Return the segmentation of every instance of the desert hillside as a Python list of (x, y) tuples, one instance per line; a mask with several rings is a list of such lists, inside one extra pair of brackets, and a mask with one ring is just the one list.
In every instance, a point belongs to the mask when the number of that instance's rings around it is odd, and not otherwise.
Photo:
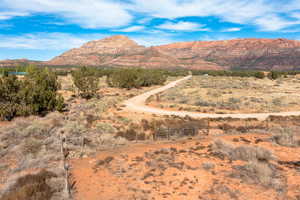
[(92, 41), (85, 44), (81, 48), (72, 49), (46, 63), (52, 65), (74, 65), (107, 66), (131, 66), (151, 68), (174, 68), (203, 69), (217, 70), (224, 69), (248, 69), (279, 70), (294, 70), (300, 68), (300, 42), (291, 40), (281, 39), (239, 39), (223, 41), (209, 41), (183, 42), (147, 48), (139, 45), (132, 40), (125, 36), (114, 36), (100, 40)]
[[(67, 65), (92, 66), (119, 67), (165, 68), (180, 68), (202, 70), (226, 70), (230, 69), (271, 70), (300, 70), (300, 42), (295, 40), (279, 39), (239, 39), (219, 41), (207, 41), (181, 42), (165, 45), (149, 47), (142, 46), (125, 36), (118, 35), (98, 40), (90, 41), (78, 48), (72, 49), (46, 62), (33, 62), (42, 65), (60, 66)], [(15, 66), (21, 63), (34, 63), (31, 61), (23, 59), (21, 60), (10, 60), (0, 61), (0, 66)]]

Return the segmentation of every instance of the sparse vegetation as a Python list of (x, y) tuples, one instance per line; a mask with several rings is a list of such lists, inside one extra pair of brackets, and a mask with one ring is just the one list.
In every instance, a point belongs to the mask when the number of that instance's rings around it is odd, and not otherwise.
[[(102, 99), (89, 98), (97, 92), (90, 92), (87, 99), (78, 98), (73, 93), (71, 76), (65, 76), (57, 80), (57, 85), (53, 83), (52, 72), (46, 70), (41, 73), (51, 73), (51, 78), (31, 78), (30, 81), (43, 84), (42, 79), (46, 79), (47, 89), (72, 97), (65, 101), (68, 103), (68, 112), (60, 113), (59, 112), (49, 113), (45, 117), (31, 116), (29, 118), (17, 118), (13, 122), (4, 122), (5, 125), (0, 128), (0, 157), (1, 157), (0, 171), (3, 179), (0, 180), (1, 200), (29, 199), (63, 199), (62, 194), (59, 194), (64, 187), (64, 174), (60, 166), (61, 162), (60, 137), (66, 137), (66, 152), (64, 152), (67, 159), (91, 156), (103, 149), (107, 154), (94, 162), (85, 162), (90, 169), (86, 171), (88, 174), (91, 167), (97, 168), (92, 176), (88, 178), (89, 181), (103, 172), (113, 174), (113, 177), (127, 177), (130, 189), (127, 189), (137, 195), (139, 191), (142, 198), (151, 199), (151, 194), (170, 199), (178, 194), (182, 198), (194, 195), (195, 199), (224, 198), (238, 199), (241, 194), (249, 197), (249, 193), (260, 191), (262, 186), (271, 190), (272, 188), (284, 195), (287, 189), (294, 191), (298, 189), (286, 188), (285, 176), (290, 178), (296, 174), (298, 165), (297, 149), (300, 146), (299, 134), (300, 117), (284, 117), (273, 116), (263, 122), (255, 119), (217, 118), (217, 119), (193, 119), (188, 117), (133, 114), (123, 111), (120, 102), (141, 93), (151, 88), (139, 88), (144, 86), (153, 86), (161, 83), (154, 78), (187, 75), (186, 71), (154, 70), (156, 75), (150, 78), (146, 74), (153, 71), (144, 70), (138, 82), (123, 87), (113, 86), (114, 88), (107, 87), (105, 75), (110, 77), (114, 73), (121, 73), (120, 69), (93, 69), (89, 72), (100, 87)], [(286, 85), (291, 85), (290, 90), (295, 90), (299, 82), (294, 78), (279, 79), (274, 81), (267, 79), (201, 76), (201, 80), (189, 81), (185, 85), (172, 89), (171, 93), (168, 93), (170, 99), (177, 103), (162, 104), (165, 108), (186, 109), (182, 104), (194, 104), (199, 107), (204, 107), (207, 112), (226, 112), (222, 108), (239, 113), (246, 103), (256, 106), (268, 102), (272, 108), (283, 107), (289, 103), (283, 96), (267, 99), (258, 92), (268, 92), (271, 89), (280, 89), (281, 93)], [(0, 93), (0, 96), (13, 101), (26, 93), (29, 99), (33, 96), (29, 95), (31, 89), (22, 90), (25, 80), (29, 81), (29, 77), (35, 77), (31, 72), (23, 78), (13, 76), (4, 76), (0, 78), (1, 81), (5, 79), (6, 87), (0, 87), (4, 93)], [(137, 187), (130, 187), (136, 183), (142, 182), (150, 187), (160, 189), (168, 187), (173, 191), (160, 194), (154, 189), (145, 190)], [(209, 194), (198, 192), (197, 184), (209, 183)], [(35, 175), (24, 175), (37, 169), (45, 169), (52, 175), (46, 178), (42, 172)], [(194, 87), (201, 87), (201, 95), (197, 96)], [(289, 160), (286, 161), (282, 157), (286, 151), (289, 153)], [(121, 153), (114, 153), (120, 150), (116, 147), (130, 145), (129, 148), (120, 149)], [(23, 176), (12, 181), (9, 178), (19, 174)], [(211, 138), (219, 137), (221, 140), (217, 140), (211, 145)], [(248, 196), (243, 193), (243, 188), (247, 187)], [(240, 191), (237, 191), (234, 184), (238, 182)], [(60, 89), (58, 82), (60, 81), (65, 86)], [(246, 96), (256, 90), (255, 96)], [(182, 186), (187, 192), (178, 192)], [(160, 99), (163, 102), (166, 97), (162, 94)], [(44, 106), (45, 99), (38, 100)], [(136, 141), (141, 143), (133, 146), (132, 142)], [(277, 166), (282, 158), (284, 164)], [(114, 149), (112, 158), (109, 150)], [(289, 94), (296, 101), (296, 95)], [(122, 194), (122, 184), (118, 185)], [(103, 188), (112, 187), (104, 184)], [(188, 108), (194, 112), (195, 108)], [(96, 170), (103, 167), (105, 170)], [(142, 151), (145, 146), (147, 151)], [(79, 73), (82, 68), (77, 69)], [(167, 81), (174, 80), (173, 77)], [(236, 92), (241, 93), (240, 97)], [(44, 110), (41, 114), (46, 114)]]
[[(282, 79), (275, 81), (267, 79), (255, 79), (251, 77), (225, 77), (203, 76), (194, 76), (193, 78), (179, 85), (160, 94), (160, 101), (157, 101), (155, 97), (150, 98), (146, 103), (159, 107), (170, 108), (173, 110), (183, 110), (196, 112), (228, 114), (229, 113), (249, 113), (272, 112), (282, 112), (300, 110), (300, 97), (297, 92), (300, 82), (297, 78), (293, 77)], [(281, 84), (276, 83), (281, 80)]]

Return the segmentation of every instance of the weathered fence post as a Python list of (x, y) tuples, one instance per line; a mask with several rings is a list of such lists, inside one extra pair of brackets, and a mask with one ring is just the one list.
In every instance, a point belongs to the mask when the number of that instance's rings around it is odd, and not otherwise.
[(71, 198), (71, 194), (69, 180), (69, 167), (66, 161), (67, 156), (68, 154), (67, 155), (67, 150), (65, 148), (66, 144), (66, 140), (65, 136), (60, 135), (61, 146), (61, 150), (63, 165), (63, 169), (65, 173), (65, 188), (68, 200), (69, 199)]
[(208, 117), (207, 122), (207, 135), (209, 135), (210, 131), (210, 119)]

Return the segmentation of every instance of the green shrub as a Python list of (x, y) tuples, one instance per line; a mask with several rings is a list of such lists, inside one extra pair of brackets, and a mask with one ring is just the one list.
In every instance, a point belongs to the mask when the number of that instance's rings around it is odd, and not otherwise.
[(32, 114), (35, 115), (45, 114), (46, 112), (55, 110), (62, 111), (64, 105), (64, 101), (62, 96), (58, 95), (57, 91), (60, 87), (55, 74), (47, 69), (48, 68), (42, 69), (34, 66), (30, 66), (26, 69), (28, 73), (23, 80), (19, 80), (16, 76), (12, 75), (5, 76), (0, 79), (0, 120), (10, 120), (17, 116), (27, 116)]
[(108, 75), (107, 80), (108, 85), (112, 87), (127, 88), (127, 89), (144, 87), (148, 87), (154, 85), (159, 85), (163, 84), (166, 80), (167, 76), (164, 71), (160, 70), (155, 70), (137, 69), (131, 68), (133, 69), (122, 69), (116, 70), (110, 74)]
[(283, 75), (283, 73), (275, 71), (271, 71), (268, 75), (268, 78), (272, 80), (275, 80), (279, 78)]
[(262, 72), (255, 72), (254, 74), (254, 78), (255, 77), (259, 79), (261, 79), (265, 78), (265, 74)]
[(72, 75), (73, 81), (75, 85), (79, 90), (80, 94), (80, 96), (86, 99), (89, 99), (96, 96), (99, 89), (99, 76), (97, 75), (95, 70), (85, 67), (83, 67), (78, 70), (72, 72)]

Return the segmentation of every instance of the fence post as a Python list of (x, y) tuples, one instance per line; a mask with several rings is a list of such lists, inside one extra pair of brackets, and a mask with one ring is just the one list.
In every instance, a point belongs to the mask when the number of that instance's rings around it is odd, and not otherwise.
[(135, 140), (136, 144), (138, 140), (138, 133), (136, 131)]
[(61, 146), (61, 150), (63, 165), (63, 169), (65, 172), (65, 189), (67, 194), (67, 198), (70, 199), (71, 197), (70, 187), (69, 182), (69, 167), (67, 163), (66, 162), (66, 156), (67, 158), (66, 149), (63, 147), (66, 146), (66, 138), (61, 136), (60, 134)]
[(83, 153), (85, 145), (85, 137), (82, 137), (81, 150), (80, 156), (82, 157), (83, 155)]
[(269, 118), (266, 118), (265, 120), (266, 124), (266, 128), (269, 129)]
[(210, 131), (210, 119), (208, 117), (207, 122), (207, 135), (209, 135)]

